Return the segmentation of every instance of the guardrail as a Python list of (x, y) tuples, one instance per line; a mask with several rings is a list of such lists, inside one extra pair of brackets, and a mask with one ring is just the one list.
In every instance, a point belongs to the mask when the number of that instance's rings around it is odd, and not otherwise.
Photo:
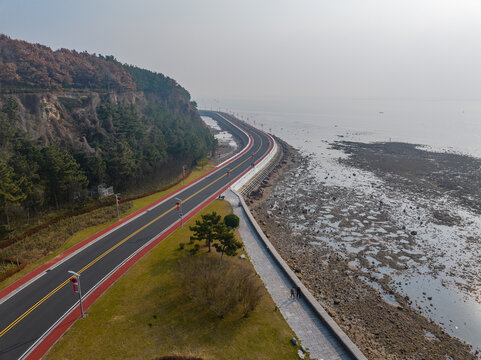
[(277, 150), (272, 159), (261, 171), (254, 175), (252, 179), (241, 188), (240, 192), (243, 196), (247, 196), (249, 194), (254, 190), (261, 185), (265, 178), (267, 178), (272, 171), (279, 163), (282, 158), (283, 154), (281, 147), (277, 146)]
[(232, 186), (233, 189), (239, 192), (244, 196), (246, 196), (259, 186), (278, 164), (282, 158), (283, 154), (282, 146), (278, 146), (277, 142), (272, 138), (274, 142), (274, 146), (271, 153), (261, 162), (254, 167), (251, 171), (238, 181)]

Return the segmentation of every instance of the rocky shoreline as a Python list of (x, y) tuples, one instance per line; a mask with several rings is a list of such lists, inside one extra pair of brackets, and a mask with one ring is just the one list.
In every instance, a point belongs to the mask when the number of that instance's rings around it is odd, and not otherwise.
[[(310, 159), (289, 147), (282, 161), (283, 167), (275, 170), (259, 189), (249, 194), (247, 201), (253, 214), (277, 250), (320, 303), (369, 359), (477, 359), (470, 346), (449, 334), (439, 325), (422, 314), (417, 302), (401, 293), (397, 287), (403, 285), (394, 275), (424, 266), (429, 269), (430, 274), (446, 271), (434, 263), (429, 262), (424, 251), (419, 251), (418, 231), (409, 223), (403, 225), (393, 220), (394, 205), (375, 196), (355, 189), (323, 184), (315, 179)], [(349, 166), (364, 171), (375, 171), (368, 166), (379, 152), (371, 154), (371, 159), (360, 151), (363, 146), (350, 144), (333, 144), (352, 156), (340, 161), (350, 161)], [(432, 218), (445, 226), (463, 221), (444, 209), (437, 209)], [(424, 293), (422, 301), (428, 310), (435, 307), (432, 302), (436, 294)], [(411, 212), (418, 223), (427, 220), (408, 206), (404, 214)], [(393, 184), (385, 181), (380, 185), (374, 181), (372, 186), (399, 186), (399, 183)], [(395, 176), (386, 169), (384, 179)], [(406, 179), (406, 174), (395, 174), (401, 179)], [(402, 158), (402, 152), (398, 151), (398, 161)], [(351, 176), (358, 176), (357, 170)], [(466, 199), (471, 199), (468, 191)]]

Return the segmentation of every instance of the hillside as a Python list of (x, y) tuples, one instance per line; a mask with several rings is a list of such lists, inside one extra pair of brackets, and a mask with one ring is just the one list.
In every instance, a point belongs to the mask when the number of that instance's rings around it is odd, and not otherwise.
[(99, 184), (113, 185), (116, 191), (126, 191), (147, 181), (164, 182), (167, 178), (179, 175), (183, 164), (190, 166), (214, 149), (215, 141), (203, 123), (188, 92), (173, 80), (161, 74), (120, 63), (112, 56), (100, 56), (63, 49), (54, 51), (45, 46), (12, 39), (0, 34), (0, 216), (5, 234), (12, 216), (17, 220), (53, 208), (77, 205), (88, 199)]
[(64, 49), (53, 51), (48, 47), (38, 44), (32, 44), (25, 41), (14, 40), (0, 33), (0, 79), (1, 89), (53, 89), (57, 90), (64, 89), (99, 89), (136, 90), (136, 84), (123, 68), (98, 56), (82, 52), (81, 53)]

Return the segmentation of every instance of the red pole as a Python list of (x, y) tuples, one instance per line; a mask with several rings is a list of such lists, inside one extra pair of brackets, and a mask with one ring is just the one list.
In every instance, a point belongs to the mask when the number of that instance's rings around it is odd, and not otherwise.
[(72, 283), (73, 287), (73, 291), (76, 292), (77, 292), (76, 287), (77, 280), (75, 278), (71, 278), (70, 280)]

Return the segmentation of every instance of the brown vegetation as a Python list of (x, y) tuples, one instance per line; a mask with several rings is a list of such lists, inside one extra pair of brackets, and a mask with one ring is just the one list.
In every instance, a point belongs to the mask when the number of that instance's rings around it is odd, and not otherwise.
[(0, 256), (0, 282), (18, 272), (24, 268), (28, 264), (24, 260), (16, 258), (17, 259), (11, 258), (1, 258)]
[(62, 49), (55, 51), (46, 46), (38, 44), (32, 44), (25, 41), (15, 40), (0, 33), (0, 84), (10, 89), (45, 89), (60, 90), (65, 88), (72, 89), (88, 89), (135, 90), (136, 86), (133, 80), (125, 70), (114, 63), (103, 58), (84, 52), (79, 53), (74, 50)]
[(259, 303), (263, 295), (262, 286), (253, 269), (247, 265), (238, 262), (230, 261), (220, 261), (215, 256), (186, 256), (179, 261), (179, 267), (181, 276), (181, 280), (186, 293), (191, 299), (221, 318), (233, 311), (239, 306), (243, 316), (248, 316), (249, 312), (254, 310)]

